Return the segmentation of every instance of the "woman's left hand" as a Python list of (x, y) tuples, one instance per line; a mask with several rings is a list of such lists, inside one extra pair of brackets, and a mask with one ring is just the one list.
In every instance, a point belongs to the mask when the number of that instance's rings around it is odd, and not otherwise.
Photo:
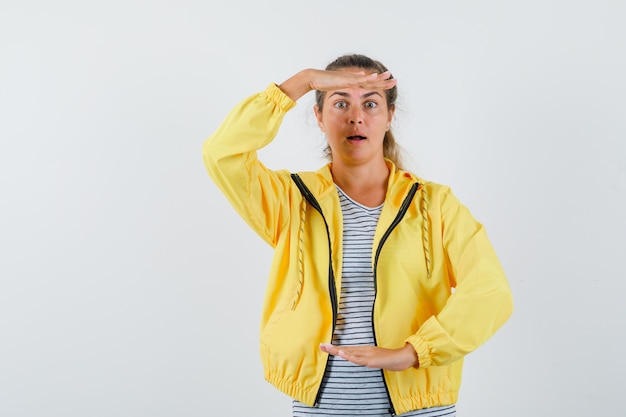
[(419, 359), (412, 345), (407, 343), (403, 348), (394, 349), (390, 349), (373, 346), (335, 346), (331, 344), (320, 344), (320, 349), (328, 354), (338, 356), (353, 363), (371, 368), (376, 368), (394, 371), (399, 371), (407, 369), (411, 367), (419, 367)]

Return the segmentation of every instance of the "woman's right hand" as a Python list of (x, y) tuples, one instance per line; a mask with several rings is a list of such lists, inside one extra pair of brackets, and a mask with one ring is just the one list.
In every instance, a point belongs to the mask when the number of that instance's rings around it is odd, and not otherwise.
[(293, 100), (296, 101), (308, 92), (313, 90), (330, 91), (338, 90), (344, 88), (360, 88), (368, 90), (375, 90), (379, 89), (386, 90), (391, 88), (397, 84), (397, 79), (390, 79), (391, 75), (389, 71), (379, 74), (362, 71), (352, 71), (342, 70), (332, 71), (313, 69), (307, 69), (297, 73), (281, 84), (278, 87)]

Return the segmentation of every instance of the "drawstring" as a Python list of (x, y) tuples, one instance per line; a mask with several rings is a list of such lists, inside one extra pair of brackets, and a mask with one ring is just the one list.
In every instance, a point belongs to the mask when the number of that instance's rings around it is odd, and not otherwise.
[(306, 200), (304, 197), (301, 202), (301, 208), (300, 225), (298, 233), (298, 249), (297, 247), (298, 255), (297, 261), (298, 271), (298, 286), (292, 306), (291, 310), (295, 310), (300, 298), (303, 289), (304, 281), (303, 265), (304, 249), (304, 228), (306, 217)]
[(425, 261), (427, 273), (427, 278), (431, 278), (431, 256), (429, 236), (429, 230), (428, 207), (428, 201), (426, 197), (426, 192), (425, 188), (422, 183), (421, 190), (421, 197), (420, 204), (422, 217), (423, 239), (423, 245)]

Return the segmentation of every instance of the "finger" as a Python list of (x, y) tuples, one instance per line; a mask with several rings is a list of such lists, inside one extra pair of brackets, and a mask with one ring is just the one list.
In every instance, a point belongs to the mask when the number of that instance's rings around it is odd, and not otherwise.
[(392, 79), (391, 73), (388, 71), (381, 73), (366, 73), (365, 71), (353, 72), (335, 71), (332, 73), (348, 86), (353, 86), (364, 87), (379, 84), (383, 84)]
[(374, 73), (366, 77), (366, 83), (359, 85), (363, 88), (383, 89), (385, 90), (393, 88), (397, 83), (397, 79), (393, 78), (393, 77), (389, 71), (378, 74)]
[(320, 349), (321, 350), (326, 353), (333, 355), (337, 355), (339, 352), (339, 351), (334, 345), (325, 343), (323, 343), (319, 345)]
[(359, 349), (354, 347), (342, 347), (340, 348), (331, 344), (320, 344), (320, 349), (324, 352), (334, 356), (336, 356), (354, 363), (357, 364), (362, 365), (363, 358), (359, 354)]
[(338, 356), (352, 363), (363, 366), (370, 366), (370, 359), (368, 355), (360, 355), (357, 351), (357, 353), (350, 352), (342, 350), (338, 350)]
[(348, 351), (347, 351), (343, 349), (338, 349), (337, 352), (337, 356), (338, 356), (344, 359), (348, 360), (352, 362), (356, 359), (355, 355), (354, 355)]
[(390, 71), (384, 71), (386, 72), (378, 73), (374, 73), (370, 75), (377, 80), (387, 80), (393, 78)]

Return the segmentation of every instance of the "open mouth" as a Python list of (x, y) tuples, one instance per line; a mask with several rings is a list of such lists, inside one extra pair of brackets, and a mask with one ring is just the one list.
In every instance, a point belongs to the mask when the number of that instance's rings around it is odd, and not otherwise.
[(347, 136), (347, 140), (352, 140), (359, 141), (366, 140), (366, 137), (358, 135)]

